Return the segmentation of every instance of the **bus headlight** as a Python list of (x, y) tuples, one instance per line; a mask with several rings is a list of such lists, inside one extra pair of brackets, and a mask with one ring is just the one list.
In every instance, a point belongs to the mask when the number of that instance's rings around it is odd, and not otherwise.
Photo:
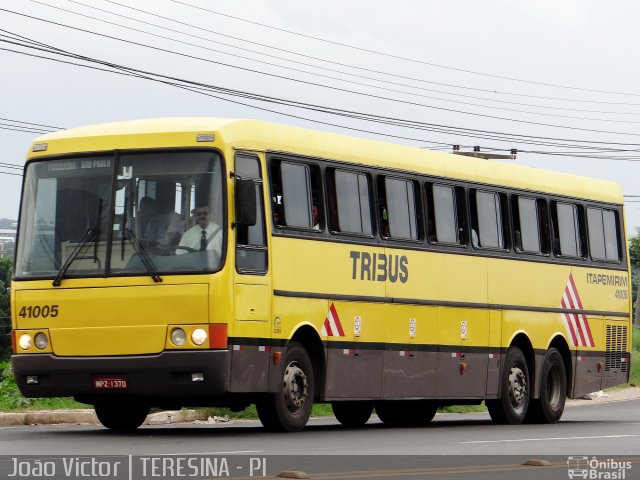
[(181, 328), (176, 328), (172, 330), (171, 335), (171, 340), (173, 344), (177, 346), (181, 346), (185, 343), (186, 337), (185, 331)]
[(46, 334), (42, 332), (38, 332), (35, 336), (34, 341), (36, 347), (41, 350), (46, 348), (48, 345), (48, 338)]
[(18, 344), (21, 349), (25, 350), (29, 350), (33, 345), (33, 338), (28, 334), (24, 334), (20, 336)]
[(197, 328), (192, 332), (191, 337), (191, 339), (194, 344), (199, 346), (203, 344), (204, 344), (207, 339), (207, 332), (202, 328)]

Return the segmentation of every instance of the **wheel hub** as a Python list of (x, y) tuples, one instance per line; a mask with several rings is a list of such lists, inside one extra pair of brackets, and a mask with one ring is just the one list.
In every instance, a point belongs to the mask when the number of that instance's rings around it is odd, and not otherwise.
[(305, 403), (308, 396), (308, 384), (307, 377), (303, 370), (296, 364), (292, 363), (286, 367), (283, 381), (284, 383), (283, 388), (285, 400), (289, 411), (294, 412), (300, 409)]
[(512, 405), (517, 408), (523, 408), (527, 390), (526, 378), (523, 371), (518, 366), (514, 366), (510, 369), (509, 378), (509, 395)]

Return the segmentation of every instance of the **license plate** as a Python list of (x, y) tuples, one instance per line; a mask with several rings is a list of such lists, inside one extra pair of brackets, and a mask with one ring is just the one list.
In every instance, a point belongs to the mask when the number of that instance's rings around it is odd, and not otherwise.
[(93, 380), (94, 388), (99, 389), (128, 389), (128, 382), (126, 376), (116, 375), (94, 375)]

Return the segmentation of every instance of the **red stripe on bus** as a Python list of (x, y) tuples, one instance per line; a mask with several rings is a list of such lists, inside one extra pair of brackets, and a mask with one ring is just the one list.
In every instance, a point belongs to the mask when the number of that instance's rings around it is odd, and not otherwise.
[(335, 306), (332, 302), (330, 309), (335, 324), (338, 331), (338, 336), (345, 336), (345, 334), (342, 328), (341, 322), (337, 312), (335, 308)]
[[(571, 319), (569, 315), (565, 313), (562, 314), (568, 326), (571, 337), (572, 343), (575, 347), (578, 344), (576, 335)], [(563, 296), (561, 302), (561, 306), (566, 309), (567, 307), (566, 303)]]

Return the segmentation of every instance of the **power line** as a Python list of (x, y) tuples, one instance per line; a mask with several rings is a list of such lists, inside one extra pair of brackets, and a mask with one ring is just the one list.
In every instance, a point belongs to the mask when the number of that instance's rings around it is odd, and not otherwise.
[[(4, 130), (20, 132), (24, 133), (39, 134), (50, 133), (50, 131), (48, 131), (36, 130), (23, 127), (15, 126), (6, 126), (0, 125), (0, 130)], [(4, 50), (5, 49), (0, 49), (0, 50)]]
[(23, 168), (22, 166), (15, 164), (6, 163), (0, 162), (0, 168), (6, 168), (18, 170), (22, 170)]
[[(104, 66), (118, 69), (120, 74), (132, 75), (194, 91), (199, 88), (211, 89), (219, 93), (300, 108), (304, 108), (330, 114), (391, 125), (400, 126), (437, 132), (487, 138), (487, 133), (472, 135), (470, 129), (460, 129), (455, 127), (439, 126), (422, 122), (416, 122), (336, 109), (276, 98), (199, 83), (139, 70), (70, 53), (56, 48), (24, 37), (19, 36), (27, 43), (9, 42), (28, 48), (35, 48), (59, 55), (67, 56), (85, 61), (98, 63)], [(420, 139), (369, 131), (326, 122), (321, 122), (315, 119), (287, 114), (282, 112), (258, 107), (244, 103), (240, 104), (254, 108), (258, 108), (275, 113), (318, 123), (369, 133), (436, 145), (449, 145), (448, 143), (438, 142), (431, 142)], [(524, 140), (523, 136), (518, 136), (505, 137), (511, 134), (499, 134), (512, 141), (517, 140), (521, 142), (541, 144), (539, 141)], [(562, 155), (567, 156), (582, 157), (572, 153), (561, 153), (541, 151), (525, 151), (529, 153)], [(584, 149), (588, 148), (603, 151), (603, 147), (589, 146), (585, 144), (580, 146), (570, 145), (565, 146)], [(591, 145), (600, 144), (633, 145), (637, 148), (638, 144), (622, 144), (615, 142), (596, 142), (590, 141)], [(635, 149), (612, 149), (607, 147), (606, 151), (612, 152), (621, 151), (639, 151)], [(175, 85), (176, 81), (191, 85), (188, 89), (183, 85)], [(597, 156), (593, 155), (585, 158), (606, 158), (601, 154)], [(150, 74), (164, 79), (163, 80), (150, 78)], [(629, 161), (637, 159), (625, 158), (617, 159)], [(47, 57), (40, 57), (50, 60), (61, 61)], [(113, 70), (99, 69), (115, 73)], [(7, 32), (15, 37), (15, 33)], [(37, 48), (33, 45), (43, 45)], [(24, 52), (14, 52), (24, 54)]]
[[(128, 26), (71, 10), (33, 0), (28, 0), (35, 3), (75, 15), (122, 28), (128, 30), (217, 53), (274, 67), (341, 82), (345, 82), (356, 85), (379, 89), (395, 93), (445, 102), (504, 111), (576, 120), (636, 124), (640, 121), (595, 118), (531, 111), (487, 105), (450, 99), (366, 83), (309, 71), (223, 51), (215, 48), (206, 47), (167, 36)], [(66, 1), (112, 15), (159, 28), (220, 45), (221, 43), (213, 40), (124, 15), (73, 0)], [(557, 107), (487, 99), (481, 99), (489, 101), (552, 110), (617, 115), (640, 115), (638, 112), (617, 112)], [(389, 81), (329, 68), (323, 67), (323, 72), (328, 71), (362, 79), (426, 91), (434, 91), (432, 90), (401, 83)], [(256, 51), (222, 43), (223, 45), (235, 48), (265, 56), (314, 68), (321, 68), (316, 65), (292, 60), (277, 56), (264, 54)], [(447, 95), (451, 95), (478, 99), (476, 97), (445, 92), (439, 92)], [(146, 12), (140, 9), (133, 9), (137, 11)], [(150, 12), (146, 13), (154, 15)]]
[[(191, 82), (183, 79), (177, 79), (174, 77), (163, 76), (159, 74), (138, 70), (111, 63), (85, 57), (60, 50), (50, 46), (48, 52), (68, 56), (86, 61), (92, 61), (113, 68), (117, 68), (128, 73), (128, 75), (140, 76), (144, 78), (175, 86), (189, 90), (194, 91), (195, 88), (203, 88), (216, 89), (219, 93), (228, 94), (275, 103), (284, 104), (301, 108), (310, 108), (310, 104), (304, 104), (300, 102), (286, 101), (282, 99), (273, 99), (273, 97), (266, 97), (246, 92), (231, 90), (195, 82)], [(317, 120), (299, 116), (287, 114), (279, 111), (270, 110), (239, 102), (234, 102), (247, 106), (279, 114), (314, 122), (362, 132), (402, 139), (416, 141), (424, 143), (427, 141), (420, 139), (387, 134), (349, 127), (326, 122), (322, 122)], [(389, 117), (377, 117), (365, 114), (359, 114), (361, 119), (365, 119), (371, 121), (377, 121), (380, 123), (390, 124)], [(354, 118), (354, 115), (347, 115), (343, 113), (346, 111), (340, 111), (326, 107), (321, 107), (315, 106), (316, 110), (321, 109), (325, 113), (340, 114)], [(426, 124), (418, 122), (410, 122), (405, 125), (416, 129), (418, 124), (422, 125), (433, 126), (432, 124)], [(175, 80), (192, 85), (188, 88), (183, 85), (176, 85)], [(593, 142), (591, 143), (612, 144), (621, 145), (620, 143), (612, 142)], [(461, 131), (450, 130), (445, 133), (453, 133), (462, 134)], [(441, 145), (448, 145), (450, 144), (440, 142), (426, 142)], [(149, 75), (152, 75), (163, 78), (164, 80), (150, 78)], [(46, 57), (38, 57), (55, 61), (59, 60)], [(547, 154), (547, 152), (535, 152), (541, 154)], [(29, 55), (23, 52), (14, 52)], [(73, 62), (62, 62), (65, 63), (71, 63), (75, 65)], [(27, 46), (34, 48), (31, 44)], [(226, 101), (232, 101), (228, 99), (223, 99)], [(575, 148), (586, 148), (585, 146)], [(622, 151), (629, 151), (628, 148)], [(447, 127), (452, 129), (455, 127)], [(110, 70), (112, 73), (117, 73)], [(50, 52), (52, 48), (54, 51)], [(637, 144), (631, 144), (637, 146)], [(397, 121), (395, 124), (398, 125)], [(77, 65), (84, 66), (86, 65)]]
[[(66, 0), (69, 2), (122, 18), (201, 40), (260, 55), (262, 57), (267, 57), (333, 72), (352, 77), (425, 91), (470, 99), (553, 110), (618, 115), (640, 115), (636, 112), (618, 112), (570, 108), (508, 101), (431, 89), (347, 72), (293, 60), (287, 58), (233, 45), (168, 27), (107, 10), (75, 0)], [(148, 16), (158, 17), (168, 21), (188, 26), (195, 29), (203, 30), (209, 33), (259, 45), (327, 63), (364, 71), (420, 82), (433, 83), (425, 80), (357, 66), (302, 54), (288, 50), (279, 49), (262, 43), (248, 41), (239, 37), (231, 36), (166, 17), (145, 10), (110, 2), (143, 13)], [(253, 58), (236, 55), (216, 49), (209, 48), (162, 35), (138, 29), (59, 7), (50, 5), (34, 0), (28, 1), (90, 19), (164, 39), (251, 61), (305, 73), (311, 73), (306, 71), (267, 62)], [(332, 77), (319, 73), (313, 73), (313, 75), (390, 91), (448, 102), (455, 100), (418, 94), (414, 92), (410, 92), (365, 84), (340, 78)], [(501, 108), (481, 104), (465, 103), (465, 104), (487, 108)], [(545, 113), (514, 110), (518, 112), (543, 115)], [(566, 117), (590, 120), (596, 119), (576, 117)], [(629, 106), (640, 106), (640, 104), (623, 104)], [(463, 88), (455, 85), (446, 85), (457, 88)], [(510, 111), (515, 111), (510, 109), (504, 109)]]
[[(493, 89), (485, 89), (438, 82), (382, 71), (330, 60), (276, 47), (266, 44), (245, 39), (235, 36), (229, 35), (188, 23), (180, 21), (148, 11), (122, 4), (117, 5), (142, 13), (146, 16), (150, 16), (158, 18), (223, 37), (282, 52), (327, 63), (355, 69), (418, 82), (455, 88), (466, 90), (479, 91), (487, 93), (520, 97), (535, 98), (557, 101), (564, 101), (582, 103), (604, 104), (634, 106), (640, 106), (640, 104), (631, 104), (623, 102), (608, 102), (593, 100), (559, 98), (507, 92), (500, 92)], [(201, 39), (208, 41), (212, 40), (155, 24), (85, 4), (76, 0), (66, 0), (69, 2), (138, 22)], [(233, 48), (275, 58), (281, 58), (237, 46), (222, 43), (224, 45)], [(477, 97), (470, 96), (430, 89), (422, 89), (450, 95), (478, 99)], [(28, 0), (32, 2), (69, 12), (78, 15), (82, 14), (46, 4), (33, 0)], [(485, 98), (478, 98), (486, 101), (502, 102), (498, 100)], [(541, 108), (554, 108), (543, 106), (536, 106)], [(527, 106), (535, 106), (537, 105), (521, 104)], [(503, 102), (510, 103), (519, 104), (514, 102)], [(287, 61), (293, 60), (283, 59)], [(377, 79), (377, 81), (385, 81)]]
[(242, 67), (201, 57), (128, 40), (56, 22), (0, 8), (0, 10), (13, 14), (74, 30), (130, 44), (179, 56), (240, 70), (308, 85), (371, 98), (419, 107), (491, 119), (524, 124), (596, 133), (603, 133), (613, 135), (640, 136), (638, 133), (619, 132), (606, 130), (592, 129), (562, 125), (551, 124), (496, 116), (446, 108), (371, 94), (327, 85), (264, 72), (259, 70)]
[(54, 130), (60, 130), (64, 129), (64, 127), (54, 126), (44, 124), (28, 122), (12, 119), (4, 118), (0, 117), (0, 121), (5, 121), (13, 123), (43, 127)]
[[(179, 4), (213, 14), (260, 26), (319, 41), (368, 53), (438, 68), (476, 75), (530, 84), (557, 88), (588, 92), (640, 97), (640, 94), (592, 89), (527, 80), (513, 77), (504, 76), (443, 65), (412, 58), (374, 50), (309, 35), (268, 25), (215, 11), (210, 9), (193, 5), (177, 0), (167, 0), (173, 3)], [(134, 8), (117, 2), (113, 0), (105, 0), (106, 2), (116, 4), (128, 8)]]
[(21, 177), (23, 176), (22, 174), (9, 172), (0, 171), (0, 175), (4, 175), (17, 176)]

